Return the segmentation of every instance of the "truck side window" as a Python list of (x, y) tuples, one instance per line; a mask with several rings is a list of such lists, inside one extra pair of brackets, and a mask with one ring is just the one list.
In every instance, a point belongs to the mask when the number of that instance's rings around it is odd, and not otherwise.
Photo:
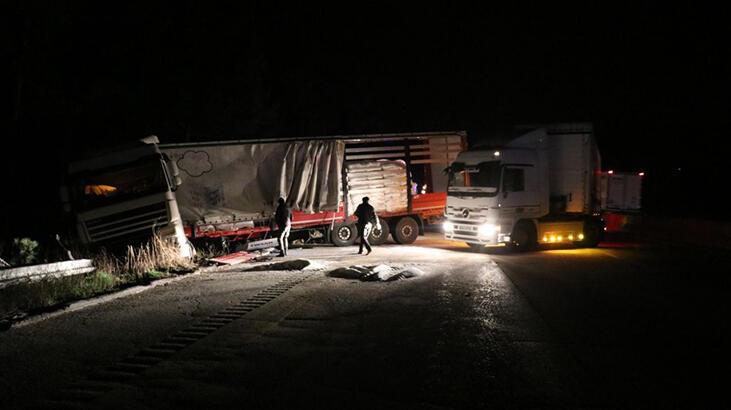
[(502, 185), (503, 192), (514, 192), (525, 191), (525, 181), (524, 170), (519, 168), (504, 168), (503, 175), (503, 187)]

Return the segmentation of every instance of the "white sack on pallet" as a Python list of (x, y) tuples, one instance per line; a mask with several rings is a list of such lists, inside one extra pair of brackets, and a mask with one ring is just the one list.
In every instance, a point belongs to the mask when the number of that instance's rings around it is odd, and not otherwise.
[(354, 162), (346, 164), (346, 174), (348, 189), (349, 210), (351, 214), (361, 202), (365, 195), (370, 198), (370, 204), (375, 208), (377, 213), (382, 212), (402, 212), (407, 209), (406, 168), (404, 161), (395, 161), (381, 160), (379, 161), (366, 161)]

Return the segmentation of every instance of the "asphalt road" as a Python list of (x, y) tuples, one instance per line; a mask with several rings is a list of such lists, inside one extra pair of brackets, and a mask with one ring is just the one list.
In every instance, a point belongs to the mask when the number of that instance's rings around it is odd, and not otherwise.
[[(599, 249), (570, 249), (511, 254), (500, 248), (479, 254), (430, 233), (412, 246), (381, 245), (369, 257), (355, 255), (356, 248), (293, 249), (288, 260), (302, 258), (317, 262), (312, 270), (243, 272), (241, 266), (212, 270), (137, 294), (0, 333), (0, 392), (4, 408), (193, 408), (728, 408), (724, 375), (728, 337), (730, 255), (725, 252), (646, 244), (604, 243)], [(423, 276), (391, 282), (365, 282), (328, 276), (333, 269), (354, 264), (417, 267)]]

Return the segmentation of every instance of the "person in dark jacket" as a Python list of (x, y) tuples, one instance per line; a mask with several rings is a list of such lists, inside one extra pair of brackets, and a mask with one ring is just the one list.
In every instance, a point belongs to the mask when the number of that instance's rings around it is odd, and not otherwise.
[(361, 205), (360, 203), (353, 214), (359, 219), (356, 224), (358, 231), (360, 242), (359, 250), (358, 254), (362, 254), (364, 245), (367, 251), (366, 255), (371, 253), (372, 249), (368, 241), (368, 237), (374, 225), (380, 230), (380, 222), (374, 208), (368, 203), (369, 199), (368, 197), (363, 197)]
[(278, 237), (281, 252), (279, 256), (283, 257), (287, 255), (288, 249), (288, 239), (291, 228), (292, 214), (290, 209), (283, 198), (279, 198), (277, 207), (275, 213), (274, 221), (275, 221), (279, 230)]

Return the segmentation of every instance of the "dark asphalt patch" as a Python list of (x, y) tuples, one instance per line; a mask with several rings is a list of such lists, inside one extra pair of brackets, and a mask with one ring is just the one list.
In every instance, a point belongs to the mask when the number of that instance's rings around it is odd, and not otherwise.
[(273, 263), (262, 265), (242, 270), (246, 272), (257, 271), (281, 271), (298, 270), (302, 270), (310, 265), (310, 261), (301, 259), (296, 259), (298, 260), (285, 261)]
[[(226, 325), (273, 300), (307, 279), (309, 275), (285, 279), (234, 305), (228, 307), (185, 329), (181, 330), (157, 343), (147, 347), (107, 368), (98, 371), (90, 376), (85, 380), (62, 389), (55, 395), (41, 401), (41, 408), (75, 408), (92, 401), (115, 388), (119, 384), (129, 384), (139, 375), (148, 369), (166, 360), (181, 350), (202, 339)], [(305, 262), (301, 269), (309, 265), (309, 261), (297, 260), (275, 264), (281, 266), (299, 266)], [(261, 270), (273, 270), (270, 265), (263, 265)], [(293, 265), (292, 262), (300, 262)]]

